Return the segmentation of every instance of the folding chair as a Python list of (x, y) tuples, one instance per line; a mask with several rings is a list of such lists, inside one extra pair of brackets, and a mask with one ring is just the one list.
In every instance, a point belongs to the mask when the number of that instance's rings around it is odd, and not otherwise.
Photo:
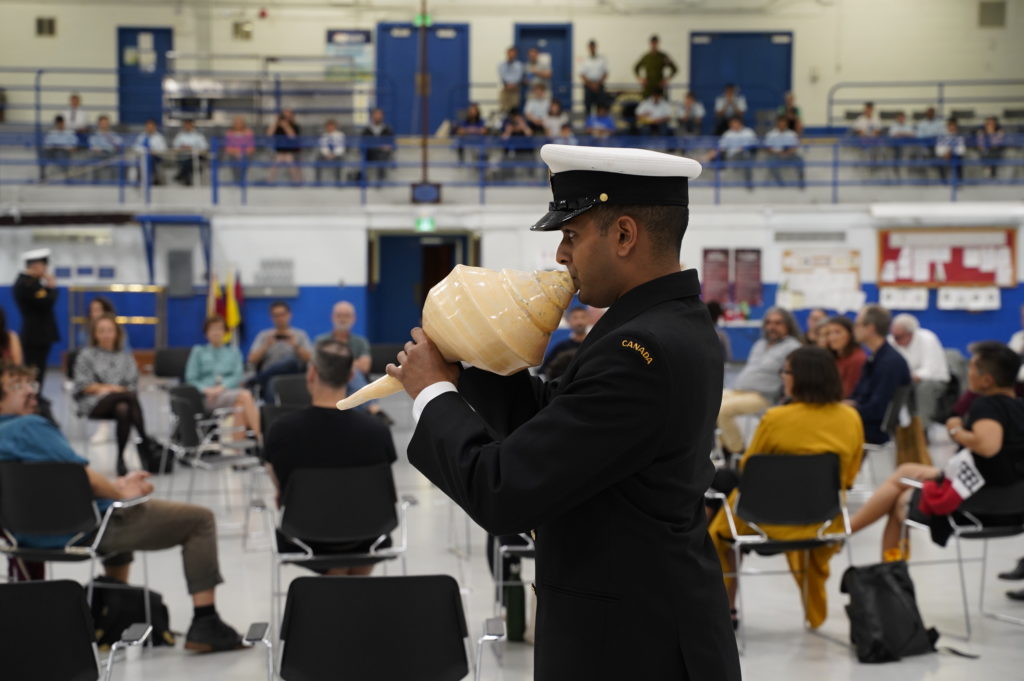
[[(193, 495), (197, 470), (221, 472), (227, 469), (244, 470), (261, 465), (257, 456), (246, 456), (241, 453), (255, 447), (256, 441), (250, 438), (235, 440), (224, 437), (242, 431), (240, 427), (226, 428), (221, 425), (221, 420), (236, 411), (231, 407), (216, 409), (209, 416), (205, 412), (202, 395), (193, 385), (182, 385), (171, 388), (170, 395), (171, 411), (174, 418), (174, 425), (171, 437), (161, 456), (161, 470), (165, 469), (166, 458), (170, 453), (182, 464), (191, 468), (187, 498), (190, 502)], [(171, 475), (167, 495), (171, 497), (175, 477)], [(223, 454), (224, 448), (236, 450), (238, 454)]]
[[(149, 390), (157, 390), (168, 391), (173, 387), (184, 382), (184, 377), (188, 359), (191, 352), (191, 347), (171, 347), (156, 349), (153, 366), (153, 373), (156, 381), (149, 386)], [(168, 429), (170, 421), (170, 411), (168, 406), (163, 406), (161, 410), (161, 419), (164, 430)]]
[[(742, 650), (746, 641), (740, 582), (740, 575), (789, 574), (790, 570), (744, 571), (740, 568), (742, 555), (753, 552), (763, 556), (769, 556), (791, 551), (805, 551), (847, 540), (852, 534), (845, 497), (840, 481), (839, 456), (833, 453), (796, 455), (776, 454), (751, 456), (745, 465), (738, 489), (735, 509), (731, 508), (724, 493), (709, 491), (705, 497), (720, 499), (728, 521), (731, 536), (723, 538), (732, 544), (737, 570), (726, 575), (736, 579), (740, 608), (738, 633)], [(819, 525), (814, 538), (786, 541), (771, 539), (759, 525)], [(757, 533), (752, 535), (739, 534), (735, 518), (741, 519)], [(839, 515), (843, 520), (843, 531), (829, 533), (829, 529)], [(806, 601), (806, 573), (804, 573), (804, 595)]]
[[(263, 481), (267, 479), (265, 465), (249, 467), (250, 474), (248, 477), (246, 497), (247, 501), (242, 533), (242, 542), (243, 550), (247, 550), (250, 531), (251, 513), (254, 508), (265, 512), (268, 508), (263, 487)], [(284, 406), (265, 404), (260, 407), (261, 423), (263, 432), (268, 435), (276, 421), (285, 415), (299, 411), (302, 407), (291, 405)], [(266, 464), (265, 460), (260, 456), (261, 463)]]
[[(281, 636), (284, 643), (279, 678), (289, 681), (345, 677), (365, 681), (456, 681), (468, 676), (470, 664), (468, 632), (458, 584), (450, 575), (426, 575), (405, 577), (305, 577), (294, 580), (289, 587)], [(477, 642), (479, 651), (484, 643), (504, 638), (500, 621), (489, 620), (483, 636)], [(270, 645), (263, 625), (248, 642)], [(475, 679), (480, 680), (481, 668), (479, 662), (475, 666)], [(274, 679), (270, 668), (267, 680)]]
[[(956, 512), (946, 517), (951, 529), (956, 551), (956, 558), (907, 562), (909, 566), (935, 565), (956, 562), (958, 570), (965, 627), (964, 639), (969, 641), (972, 633), (969, 610), (964, 563), (979, 562), (981, 571), (979, 594), (979, 611), (984, 617), (1024, 627), (1024, 618), (986, 610), (984, 600), (988, 540), (993, 539), (1018, 536), (1024, 534), (1024, 480), (1011, 485), (984, 487), (963, 502)], [(903, 538), (906, 539), (908, 527), (930, 531), (929, 518), (918, 510), (920, 492), (923, 482), (903, 477), (901, 482), (917, 489), (911, 499), (908, 515), (903, 527)], [(975, 558), (964, 558), (960, 540), (982, 540), (982, 556)], [(1013, 521), (1001, 520), (1017, 516)], [(996, 521), (986, 519), (1001, 518)]]
[[(0, 463), (0, 525), (5, 540), (0, 543), (0, 552), (11, 558), (36, 562), (91, 562), (90, 579), (87, 589), (88, 603), (92, 603), (93, 577), (100, 557), (99, 548), (112, 515), (115, 511), (132, 507), (148, 501), (149, 496), (113, 501), (103, 514), (99, 512), (84, 466), (68, 462), (30, 462), (9, 461)], [(35, 548), (19, 546), (15, 535), (60, 536), (73, 536), (62, 548)], [(143, 552), (144, 580), (144, 600), (147, 610), (147, 622), (151, 622), (148, 588), (148, 570)]]
[[(284, 492), (278, 533), (284, 541), (275, 543), (273, 559), (271, 601), (272, 624), (276, 627), (278, 598), (285, 594), (281, 589), (281, 569), (284, 564), (293, 564), (312, 569), (324, 569), (365, 565), (401, 558), (403, 576), (407, 569), (405, 555), (407, 544), (406, 510), (417, 502), (414, 497), (404, 495), (396, 513), (397, 498), (390, 464), (382, 463), (377, 465), (345, 468), (314, 468), (298, 469), (291, 474)], [(373, 542), (368, 551), (319, 554), (309, 544), (344, 545)], [(398, 546), (384, 547), (389, 534), (399, 528), (400, 538)], [(301, 551), (281, 551), (288, 543), (298, 547)]]
[(306, 384), (306, 375), (302, 374), (288, 374), (275, 376), (270, 380), (271, 392), (275, 397), (276, 404), (280, 406), (307, 406), (311, 404), (311, 397)]
[[(81, 585), (71, 580), (43, 581), (0, 585), (0, 639), (5, 642), (1, 665), (5, 679), (67, 679), (77, 681), (95, 681), (100, 678), (100, 663), (95, 643), (95, 628)], [(152, 629), (151, 625), (139, 623), (128, 627), (109, 652), (103, 678), (109, 681), (115, 656), (120, 649), (140, 645), (147, 639)]]

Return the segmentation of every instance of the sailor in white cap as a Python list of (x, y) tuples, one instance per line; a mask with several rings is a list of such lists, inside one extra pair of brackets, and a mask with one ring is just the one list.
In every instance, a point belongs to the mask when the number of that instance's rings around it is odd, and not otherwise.
[(36, 367), (38, 380), (41, 386), (44, 380), (48, 357), (52, 346), (60, 338), (53, 306), (58, 294), (55, 278), (48, 270), (50, 248), (41, 248), (28, 251), (21, 255), (25, 270), (19, 274), (14, 284), (13, 294), (22, 318), (21, 337), (25, 365)]
[(507, 378), (446, 362), (420, 328), (387, 373), (400, 378), (413, 400), (417, 425), (408, 450), (410, 461), (493, 535), (535, 532), (537, 605), (535, 678), (542, 681), (648, 679), (738, 681), (741, 672), (720, 568), (707, 532), (703, 496), (714, 475), (709, 457), (722, 390), (723, 355), (694, 270), (679, 271), (680, 246), (688, 221), (688, 183), (702, 168), (693, 160), (645, 150), (545, 145), (540, 156), (550, 166), (553, 199), (534, 231), (562, 231), (556, 258), (571, 274), (583, 303), (607, 308), (560, 379), (546, 384), (523, 371)]

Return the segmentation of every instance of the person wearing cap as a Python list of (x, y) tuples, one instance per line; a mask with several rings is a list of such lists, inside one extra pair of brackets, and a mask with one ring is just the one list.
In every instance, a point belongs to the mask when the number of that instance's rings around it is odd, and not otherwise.
[(648, 679), (739, 680), (740, 670), (722, 576), (706, 526), (702, 497), (714, 474), (709, 457), (723, 382), (723, 354), (694, 270), (680, 271), (680, 245), (688, 220), (688, 182), (702, 170), (696, 161), (647, 150), (547, 145), (540, 152), (550, 169), (553, 200), (533, 231), (562, 231), (555, 259), (569, 271), (582, 304), (609, 309), (594, 326), (561, 378), (544, 384), (524, 371), (505, 377), (447, 362), (420, 328), (386, 372), (401, 381), (412, 398), (416, 427), (408, 448), (409, 461), (455, 501), (490, 534), (501, 535), (532, 532), (535, 541), (537, 610), (534, 675), (538, 681)]
[(43, 248), (25, 252), (22, 257), (25, 269), (18, 275), (13, 288), (13, 295), (22, 318), (21, 337), (25, 365), (36, 367), (38, 380), (41, 386), (44, 384), (47, 361), (52, 346), (59, 338), (59, 333), (54, 308), (58, 293), (54, 276), (48, 272), (50, 249)]

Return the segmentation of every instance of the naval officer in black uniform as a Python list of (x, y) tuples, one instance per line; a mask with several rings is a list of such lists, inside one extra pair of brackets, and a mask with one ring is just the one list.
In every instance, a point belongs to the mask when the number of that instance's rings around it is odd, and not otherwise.
[(54, 307), (58, 293), (54, 276), (47, 270), (51, 249), (44, 248), (25, 252), (22, 257), (25, 268), (16, 279), (13, 289), (13, 295), (22, 318), (21, 339), (24, 350), (24, 365), (37, 368), (37, 379), (41, 387), (44, 385), (47, 361), (52, 345), (59, 340), (59, 333)]
[(739, 680), (740, 669), (720, 568), (707, 533), (702, 497), (714, 474), (709, 458), (723, 381), (722, 349), (700, 294), (696, 271), (679, 271), (680, 244), (688, 221), (687, 182), (701, 171), (697, 161), (650, 151), (546, 145), (540, 154), (550, 168), (554, 200), (534, 231), (562, 231), (556, 258), (571, 273), (582, 303), (609, 309), (592, 330), (561, 379), (545, 385), (524, 371), (507, 378), (447, 363), (420, 328), (387, 372), (400, 379), (413, 399), (417, 425), (408, 450), (410, 461), (489, 532), (498, 535), (535, 530), (537, 607), (535, 677), (538, 681)]

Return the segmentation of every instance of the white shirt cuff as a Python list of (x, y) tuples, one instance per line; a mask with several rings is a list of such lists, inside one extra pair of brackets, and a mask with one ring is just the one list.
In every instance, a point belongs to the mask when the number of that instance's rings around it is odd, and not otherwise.
[(457, 388), (452, 382), (442, 381), (430, 385), (423, 389), (415, 399), (413, 403), (412, 413), (415, 424), (418, 422), (423, 411), (429, 402), (440, 395), (449, 392), (457, 392)]

